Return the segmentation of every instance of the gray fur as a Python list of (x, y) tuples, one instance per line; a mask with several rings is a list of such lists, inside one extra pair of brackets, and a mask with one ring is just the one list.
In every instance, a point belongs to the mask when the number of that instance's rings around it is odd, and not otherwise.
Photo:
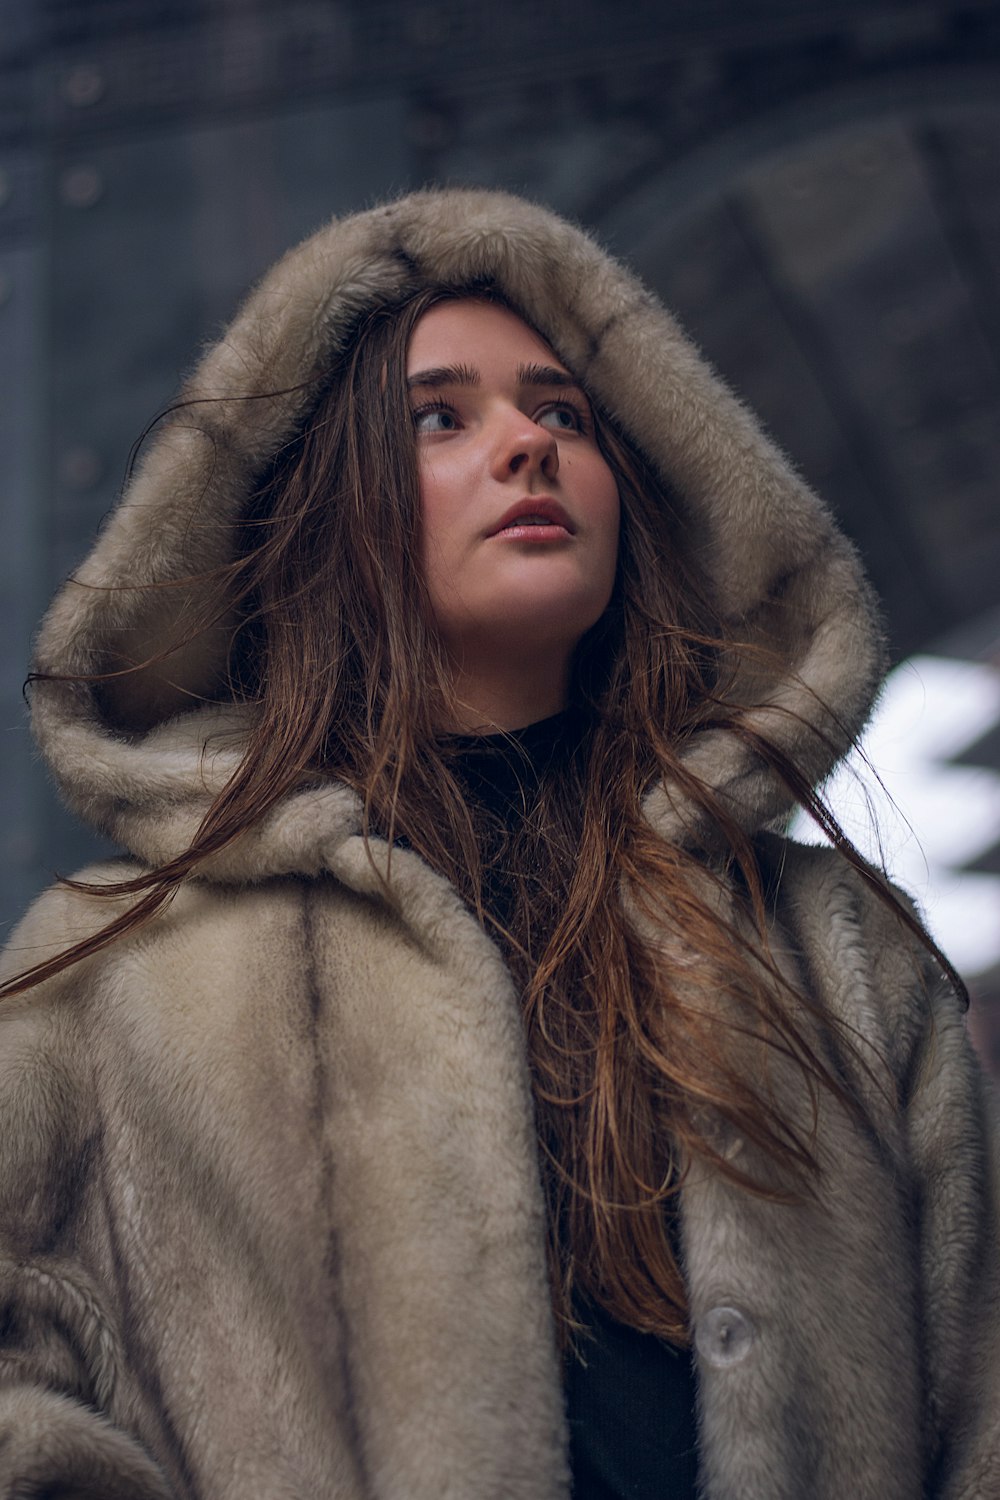
[[(114, 1499), (567, 1500), (566, 1438), (544, 1263), (544, 1219), (518, 1001), (499, 954), (447, 885), (408, 851), (395, 851), (388, 901), (363, 846), (357, 799), (336, 785), (291, 796), (184, 889), (158, 921), (2, 1009), (0, 1056), (0, 1290), (8, 1339), (0, 1364), (0, 1496), (93, 1493)], [(699, 1356), (703, 1480), (707, 1500), (983, 1500), (1000, 1496), (1000, 1352), (995, 1131), (956, 1001), (894, 919), (829, 852), (787, 849), (775, 916), (775, 947), (819, 1007), (804, 1023), (862, 1106), (859, 1116), (822, 1097), (816, 1144), (824, 1169), (816, 1201), (793, 1207), (752, 1199), (703, 1167), (691, 1175), (681, 1202), (683, 1247)], [(881, 667), (879, 636), (865, 580), (829, 516), (647, 292), (582, 233), (542, 210), (497, 193), (418, 194), (326, 228), (279, 262), (195, 371), (185, 395), (223, 397), (160, 434), (86, 564), (55, 601), (37, 642), (40, 670), (81, 673), (156, 647), (179, 595), (132, 585), (185, 577), (224, 560), (246, 486), (301, 417), (301, 395), (246, 405), (239, 396), (296, 385), (340, 347), (359, 311), (424, 283), (492, 275), (661, 469), (685, 507), (722, 611), (746, 628), (782, 620), (789, 672), (760, 686), (756, 721), (818, 779), (864, 722)], [(240, 756), (248, 709), (183, 710), (219, 669), (211, 641), (115, 698), (54, 682), (35, 692), (38, 740), (70, 804), (142, 861), (158, 863), (183, 849)], [(787, 795), (737, 740), (704, 734), (689, 761), (753, 832), (784, 811)], [(101, 926), (114, 903), (54, 889), (28, 913), (4, 960), (8, 974)], [(674, 786), (651, 795), (647, 814), (671, 837), (687, 834), (694, 814)], [(809, 1123), (799, 1075), (776, 1066), (773, 1083), (789, 1119)], [(725, 1147), (753, 1166), (753, 1147), (734, 1138)], [(87, 878), (121, 879), (110, 864)]]

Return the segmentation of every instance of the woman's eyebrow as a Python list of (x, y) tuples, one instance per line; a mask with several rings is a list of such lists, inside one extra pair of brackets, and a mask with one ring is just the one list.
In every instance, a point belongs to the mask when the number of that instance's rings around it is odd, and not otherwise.
[(479, 373), (467, 365), (459, 364), (449, 366), (435, 367), (415, 373), (407, 378), (407, 388), (411, 390), (419, 388), (436, 388), (455, 385), (460, 386), (475, 386), (481, 383)]
[(582, 389), (576, 379), (566, 369), (533, 363), (519, 366), (517, 372), (517, 382), (523, 386), (539, 386)]
[[(481, 383), (479, 372), (465, 364), (429, 368), (415, 373), (407, 378), (407, 388), (411, 390), (455, 386), (477, 386)], [(532, 363), (519, 365), (516, 372), (517, 385), (529, 387), (550, 387), (582, 389), (577, 380), (564, 369), (553, 366)]]

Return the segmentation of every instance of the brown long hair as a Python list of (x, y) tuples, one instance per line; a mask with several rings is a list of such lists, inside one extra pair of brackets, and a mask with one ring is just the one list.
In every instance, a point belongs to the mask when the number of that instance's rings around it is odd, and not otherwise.
[[(531, 810), (506, 851), (513, 891), (502, 916), (484, 899), (484, 841), (492, 833), (465, 795), (440, 724), (449, 704), (450, 672), (433, 629), (418, 556), (419, 492), (405, 377), (407, 347), (416, 321), (444, 292), (431, 290), (368, 315), (337, 366), (320, 384), (310, 417), (261, 477), (239, 526), (235, 559), (206, 583), (202, 630), (238, 613), (225, 692), (256, 705), (242, 764), (212, 805), (187, 852), (140, 878), (88, 889), (137, 899), (93, 937), (12, 981), (2, 992), (19, 990), (110, 944), (155, 914), (193, 870), (240, 835), (303, 778), (339, 777), (363, 797), (367, 832), (404, 840), (451, 881), (504, 947), (521, 993), (549, 1218), (549, 1255), (554, 1304), (565, 1337), (583, 1297), (627, 1323), (682, 1343), (688, 1338), (685, 1289), (672, 1238), (670, 1201), (693, 1162), (706, 1161), (746, 1190), (785, 1199), (808, 1194), (819, 1168), (812, 1134), (822, 1092), (857, 1108), (813, 1044), (802, 1016), (810, 1009), (770, 956), (762, 875), (754, 848), (720, 800), (684, 767), (683, 749), (710, 724), (741, 734), (819, 817), (828, 816), (798, 768), (750, 730), (734, 705), (725, 664), (748, 652), (729, 639), (685, 550), (682, 521), (658, 479), (612, 423), (595, 412), (597, 438), (617, 477), (622, 505), (620, 556), (612, 605), (576, 652), (573, 694), (586, 729), (552, 774), (540, 773)], [(644, 794), (661, 779), (685, 792), (713, 832), (714, 850), (681, 847), (658, 835), (643, 813)], [(776, 1104), (770, 1072), (791, 1067), (804, 1104), (793, 1119)], [(769, 1172), (743, 1168), (726, 1148), (731, 1132), (755, 1145)], [(847, 855), (888, 902), (883, 885), (844, 841)], [(756, 1047), (760, 1071), (745, 1066), (747, 1047)], [(901, 907), (899, 919), (924, 936)], [(480, 286), (464, 294), (496, 296)]]

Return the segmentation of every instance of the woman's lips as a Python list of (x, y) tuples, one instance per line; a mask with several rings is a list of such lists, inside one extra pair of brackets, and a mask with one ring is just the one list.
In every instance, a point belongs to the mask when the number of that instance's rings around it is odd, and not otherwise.
[(567, 513), (558, 502), (547, 498), (525, 497), (506, 511), (490, 536), (539, 542), (561, 540), (574, 534), (574, 528)]
[(494, 539), (507, 539), (539, 544), (568, 539), (571, 534), (566, 527), (550, 523), (514, 523), (492, 534)]

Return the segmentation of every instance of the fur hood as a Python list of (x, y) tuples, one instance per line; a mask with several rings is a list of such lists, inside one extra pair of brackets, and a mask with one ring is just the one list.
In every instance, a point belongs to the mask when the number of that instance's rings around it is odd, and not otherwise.
[[(186, 411), (159, 431), (88, 559), (57, 595), (38, 637), (35, 670), (64, 678), (106, 672), (121, 660), (141, 661), (164, 648), (192, 601), (199, 576), (230, 559), (234, 529), (251, 485), (308, 414), (309, 392), (300, 387), (341, 352), (363, 312), (429, 285), (460, 286), (488, 277), (524, 312), (605, 412), (625, 429), (666, 481), (684, 515), (686, 532), (721, 613), (745, 638), (778, 641), (786, 668), (769, 680), (759, 678), (751, 721), (817, 781), (826, 775), (866, 718), (882, 666), (879, 631), (857, 558), (823, 507), (649, 292), (586, 234), (541, 208), (499, 192), (426, 191), (328, 225), (285, 256), (255, 288), (222, 338), (206, 353), (180, 395)], [(181, 647), (152, 670), (128, 674), (97, 692), (83, 682), (49, 681), (35, 687), (32, 716), (38, 741), (66, 800), (79, 816), (144, 860), (158, 864), (186, 849), (211, 799), (237, 766), (249, 710), (235, 705), (192, 708), (201, 694), (211, 699), (222, 676), (226, 632)], [(329, 843), (359, 829), (357, 801), (342, 788), (329, 786), (293, 796), (204, 871), (215, 878), (245, 880), (328, 867)], [(741, 741), (721, 730), (708, 730), (690, 746), (690, 768), (728, 801), (747, 831), (766, 825), (786, 812), (787, 792)], [(651, 812), (674, 837), (691, 831), (693, 814), (676, 789), (656, 792)]]

